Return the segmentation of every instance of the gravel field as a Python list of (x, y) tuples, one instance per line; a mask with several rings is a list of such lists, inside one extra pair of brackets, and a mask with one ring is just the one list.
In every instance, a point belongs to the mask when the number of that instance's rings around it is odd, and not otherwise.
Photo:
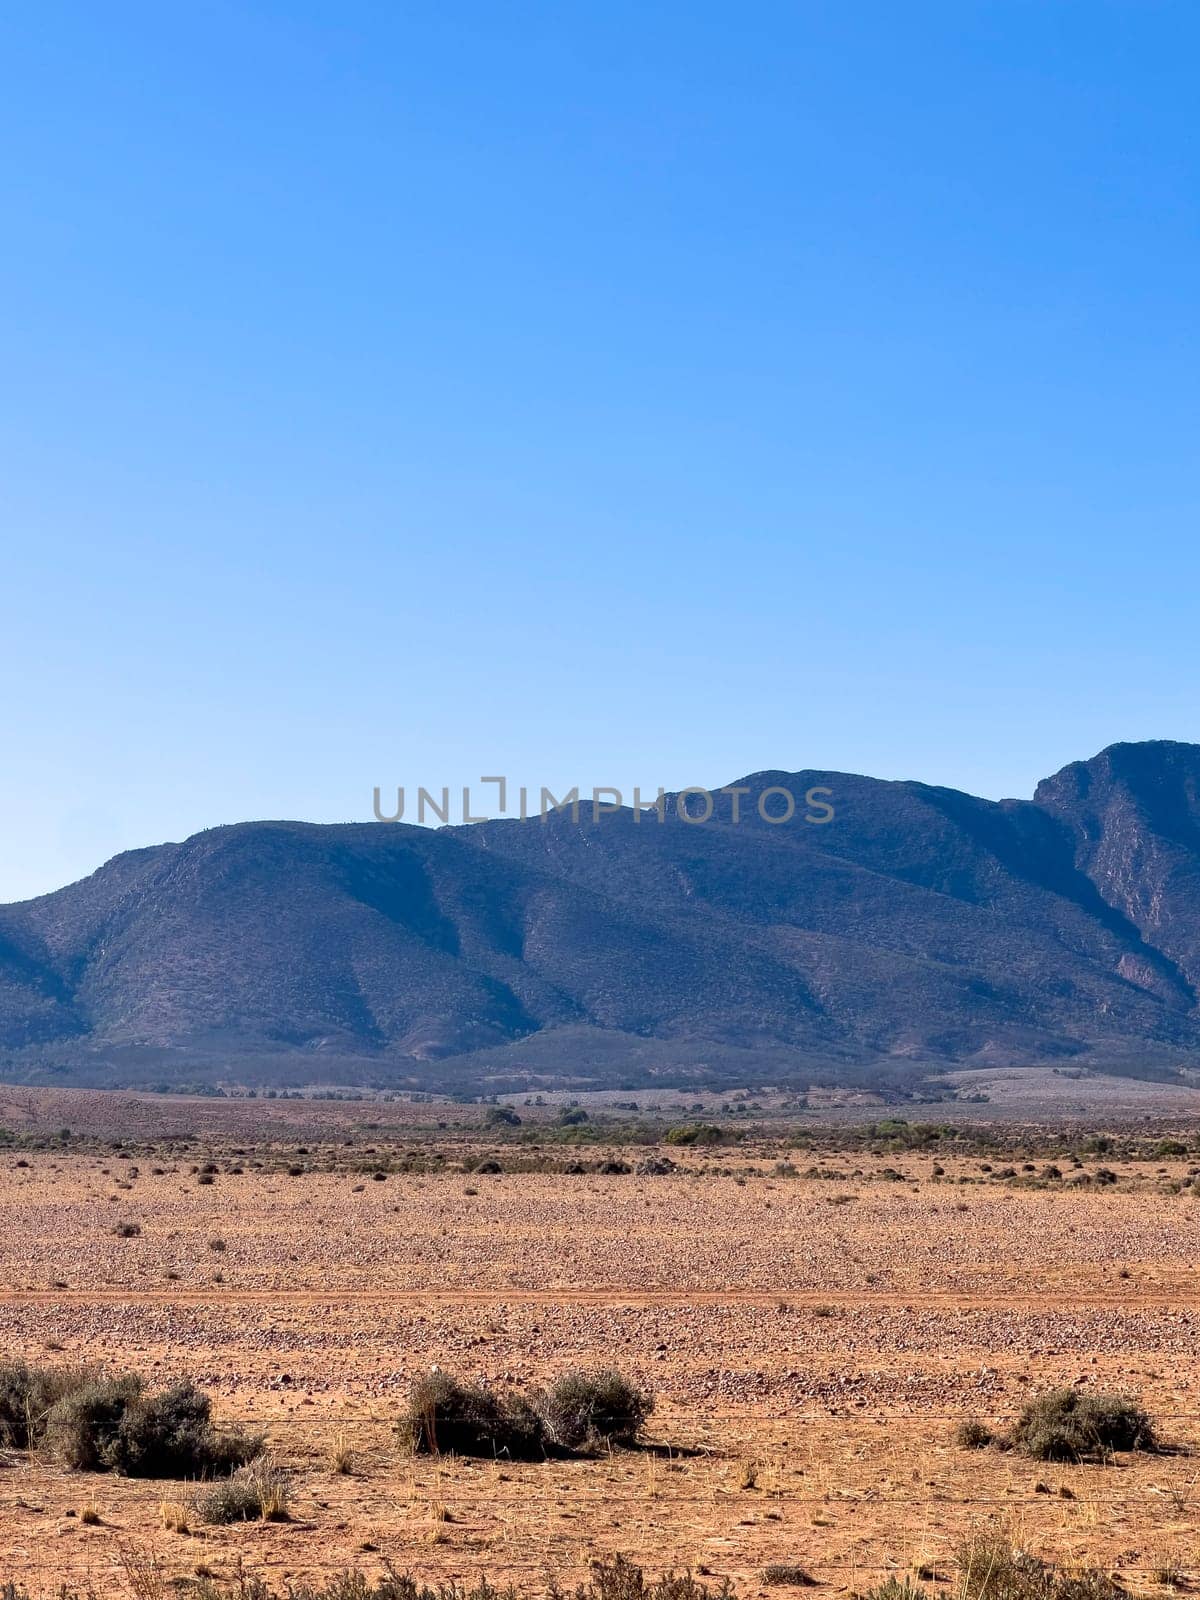
[[(703, 1567), (756, 1596), (766, 1562), (798, 1562), (832, 1592), (860, 1590), (890, 1570), (944, 1569), (955, 1539), (977, 1522), (1000, 1518), (1048, 1555), (1120, 1569), (1135, 1592), (1156, 1594), (1153, 1571), (1168, 1564), (1200, 1581), (1192, 1447), (1200, 1447), (1200, 1203), (1185, 1186), (1189, 1163), (1108, 1160), (1115, 1183), (1036, 1188), (999, 1180), (974, 1157), (878, 1156), (848, 1151), (822, 1159), (823, 1178), (769, 1176), (778, 1149), (738, 1152), (750, 1175), (716, 1175), (712, 1155), (670, 1153), (680, 1169), (662, 1176), (461, 1171), (463, 1128), (447, 1130), (455, 1160), (438, 1175), (335, 1170), (340, 1143), (297, 1148), (286, 1120), (263, 1145), (141, 1148), (117, 1152), (11, 1151), (0, 1154), (0, 1325), (5, 1352), (43, 1362), (97, 1361), (156, 1380), (191, 1375), (213, 1393), (220, 1419), (258, 1424), (294, 1482), (292, 1521), (178, 1532), (164, 1526), (163, 1504), (187, 1499), (191, 1487), (75, 1473), (14, 1452), (0, 1469), (0, 1573), (46, 1589), (63, 1579), (92, 1583), (99, 1597), (124, 1596), (133, 1553), (157, 1560), (165, 1587), (200, 1570), (228, 1576), (238, 1562), (278, 1583), (357, 1565), (372, 1575), (386, 1559), (429, 1578), (578, 1576), (592, 1554), (622, 1551), (652, 1567)], [(530, 1386), (574, 1365), (615, 1364), (657, 1394), (648, 1450), (537, 1465), (408, 1458), (391, 1434), (412, 1378), (436, 1364), (461, 1375)], [(1137, 1391), (1178, 1453), (1122, 1457), (1108, 1467), (1037, 1464), (1000, 1451), (964, 1452), (951, 1441), (962, 1417), (1007, 1422), (1029, 1394), (1054, 1382)], [(350, 1474), (333, 1470), (336, 1443), (351, 1451)]]

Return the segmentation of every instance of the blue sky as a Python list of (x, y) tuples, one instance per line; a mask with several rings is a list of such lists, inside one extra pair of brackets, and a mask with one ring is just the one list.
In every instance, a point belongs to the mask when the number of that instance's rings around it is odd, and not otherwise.
[(316, 3), (44, 4), (4, 17), (0, 275), (0, 633), (4, 682), (0, 901), (80, 877), (118, 850), (245, 818), (368, 819), (373, 786), (457, 784), (494, 772), (531, 784), (715, 784), (763, 767), (852, 769), (1009, 795), (1117, 738), (1200, 738), (1197, 674), (1197, 59), (1200, 17), (1191, 3), (1035, 0), (857, 3)]

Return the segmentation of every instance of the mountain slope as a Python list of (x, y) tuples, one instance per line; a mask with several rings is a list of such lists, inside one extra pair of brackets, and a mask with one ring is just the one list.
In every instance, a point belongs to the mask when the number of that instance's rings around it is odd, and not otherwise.
[[(470, 1080), (492, 1070), (614, 1074), (738, 1063), (826, 1078), (904, 1062), (917, 1072), (948, 1063), (1088, 1059), (1120, 1066), (1184, 1062), (1200, 1045), (1200, 746), (1157, 743), (1115, 746), (1044, 781), (1032, 801), (990, 802), (949, 790), (834, 773), (756, 773), (736, 821), (724, 796), (706, 824), (582, 813), (433, 830), (400, 825), (241, 824), (115, 858), (89, 879), (31, 902), (0, 908), (0, 1046), (13, 1073), (120, 1078), (216, 1075), (437, 1080), (442, 1071)], [(836, 817), (825, 825), (764, 823), (753, 802), (769, 786), (830, 789)]]

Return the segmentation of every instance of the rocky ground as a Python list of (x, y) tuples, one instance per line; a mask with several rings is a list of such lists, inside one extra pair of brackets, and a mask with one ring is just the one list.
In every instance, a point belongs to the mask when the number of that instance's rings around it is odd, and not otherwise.
[[(0, 1347), (40, 1362), (98, 1361), (161, 1381), (188, 1374), (214, 1393), (220, 1418), (262, 1428), (294, 1484), (290, 1523), (169, 1529), (192, 1487), (74, 1474), (13, 1452), (0, 1470), (0, 1574), (46, 1590), (65, 1578), (123, 1597), (138, 1561), (157, 1563), (162, 1581), (245, 1568), (277, 1582), (390, 1562), (426, 1577), (576, 1578), (593, 1553), (625, 1552), (652, 1568), (704, 1568), (757, 1595), (764, 1564), (795, 1561), (832, 1592), (860, 1591), (890, 1572), (945, 1571), (955, 1540), (980, 1520), (1003, 1519), (1024, 1542), (1068, 1562), (1100, 1562), (1146, 1594), (1168, 1569), (1200, 1579), (1195, 1509), (1200, 1441), (1200, 1212), (1184, 1161), (1106, 1161), (1116, 1182), (1073, 1184), (1099, 1167), (1094, 1156), (1044, 1188), (1022, 1172), (1008, 1180), (977, 1156), (845, 1152), (822, 1156), (823, 1177), (776, 1175), (778, 1140), (723, 1154), (670, 1151), (678, 1169), (664, 1175), (463, 1171), (462, 1128), (448, 1128), (454, 1158), (436, 1175), (393, 1171), (399, 1145), (348, 1166), (344, 1140), (297, 1146), (286, 1112), (269, 1143), (128, 1146), (117, 1152), (10, 1149), (0, 1159)], [(468, 1377), (531, 1386), (570, 1366), (615, 1364), (657, 1394), (648, 1450), (597, 1460), (521, 1465), (409, 1458), (391, 1434), (412, 1378), (435, 1364)], [(967, 1452), (952, 1443), (956, 1423), (970, 1415), (1003, 1425), (1031, 1393), (1053, 1382), (1137, 1391), (1179, 1453), (1123, 1457), (1110, 1466), (1044, 1466), (999, 1451)]]

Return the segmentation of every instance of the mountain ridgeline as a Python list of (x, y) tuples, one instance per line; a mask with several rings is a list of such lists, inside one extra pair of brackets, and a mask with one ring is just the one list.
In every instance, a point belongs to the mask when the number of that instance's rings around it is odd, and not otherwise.
[[(765, 772), (740, 780), (749, 792), (735, 824), (725, 797), (704, 824), (580, 812), (432, 830), (401, 824), (246, 823), (118, 856), (82, 883), (0, 910), (0, 1064), (9, 1078), (76, 1083), (291, 1081), (477, 1087), (503, 1082), (910, 1081), (954, 1065), (1084, 1062), (1122, 1072), (1172, 1073), (1200, 1055), (1200, 745), (1152, 742), (1116, 745), (1041, 782), (1032, 800), (991, 802), (944, 788), (827, 772)], [(754, 797), (770, 786), (829, 789), (836, 816), (826, 825), (763, 822)]]

